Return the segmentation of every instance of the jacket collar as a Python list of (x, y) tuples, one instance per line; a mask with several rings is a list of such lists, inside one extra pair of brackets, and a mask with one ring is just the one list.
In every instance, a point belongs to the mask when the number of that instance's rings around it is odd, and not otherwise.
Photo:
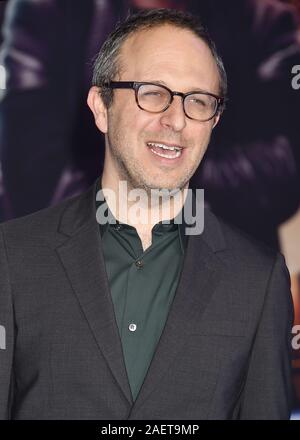
[[(76, 235), (80, 230), (91, 227), (92, 228), (97, 224), (96, 217), (97, 206), (96, 197), (97, 193), (101, 187), (101, 179), (99, 176), (88, 189), (88, 190), (72, 199), (63, 212), (58, 227), (58, 232), (66, 236)], [(219, 220), (215, 216), (208, 207), (204, 207), (204, 229), (200, 236), (195, 236), (202, 240), (215, 252), (226, 248), (226, 244)], [(181, 225), (181, 234), (185, 236), (185, 228), (187, 225), (184, 221)], [(193, 191), (193, 213), (194, 215), (195, 199), (195, 191)]]

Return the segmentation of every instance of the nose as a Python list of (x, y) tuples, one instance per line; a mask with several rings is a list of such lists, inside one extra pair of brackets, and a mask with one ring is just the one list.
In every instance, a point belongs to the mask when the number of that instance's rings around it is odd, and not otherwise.
[(186, 125), (186, 116), (184, 112), (182, 98), (179, 96), (174, 96), (173, 100), (168, 108), (161, 115), (160, 121), (163, 126), (170, 128), (174, 131), (178, 132), (179, 131), (183, 130)]

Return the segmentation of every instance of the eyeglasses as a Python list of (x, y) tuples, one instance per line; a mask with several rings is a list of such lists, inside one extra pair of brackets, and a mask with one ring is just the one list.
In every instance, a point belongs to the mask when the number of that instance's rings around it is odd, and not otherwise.
[(111, 81), (103, 85), (104, 87), (112, 89), (133, 89), (135, 92), (135, 99), (138, 106), (141, 110), (153, 113), (160, 113), (166, 111), (171, 104), (175, 96), (179, 96), (182, 98), (184, 114), (191, 119), (203, 122), (210, 120), (219, 112), (221, 112), (224, 102), (224, 98), (208, 92), (194, 91), (184, 93), (170, 90), (167, 86), (146, 82)]

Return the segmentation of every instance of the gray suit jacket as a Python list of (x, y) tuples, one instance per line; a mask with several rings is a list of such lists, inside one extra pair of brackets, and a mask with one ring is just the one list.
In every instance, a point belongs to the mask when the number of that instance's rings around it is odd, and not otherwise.
[(209, 210), (205, 214), (205, 229), (201, 235), (190, 236), (180, 280), (161, 338), (137, 399), (133, 403), (128, 381), (101, 248), (101, 238), (96, 220), (94, 199), (96, 188), (96, 183), (88, 191), (56, 206), (45, 209), (25, 217), (6, 222), (1, 225), (0, 264), (0, 319), (2, 344), (0, 350), (0, 418), (27, 419), (287, 419), (290, 413), (291, 391), (291, 330), (293, 315), (288, 272), (282, 256), (252, 241), (219, 220)]

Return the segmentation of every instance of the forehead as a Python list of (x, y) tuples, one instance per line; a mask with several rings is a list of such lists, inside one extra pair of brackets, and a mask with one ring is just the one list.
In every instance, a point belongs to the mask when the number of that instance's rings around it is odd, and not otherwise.
[(209, 48), (206, 43), (191, 31), (186, 29), (182, 29), (171, 25), (164, 25), (154, 28), (140, 31), (130, 36), (124, 43), (120, 51), (121, 65), (122, 66), (121, 73), (122, 80), (149, 81), (162, 81), (171, 88), (186, 91), (196, 88), (218, 93), (219, 87), (219, 76), (217, 66)]

